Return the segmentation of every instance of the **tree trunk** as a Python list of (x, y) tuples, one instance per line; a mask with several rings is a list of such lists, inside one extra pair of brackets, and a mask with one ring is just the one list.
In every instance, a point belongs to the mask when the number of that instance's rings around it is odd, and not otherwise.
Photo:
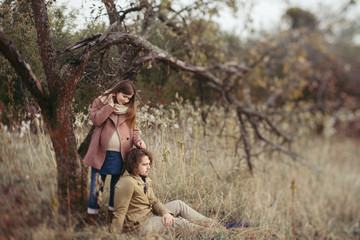
[(58, 109), (56, 115), (50, 119), (49, 118), (48, 127), (55, 154), (57, 165), (57, 179), (58, 187), (57, 185), (58, 205), (59, 203), (58, 212), (61, 214), (71, 216), (71, 213), (85, 211), (87, 200), (87, 175), (88, 169), (82, 161), (77, 152), (77, 144), (72, 125), (72, 115), (69, 107), (67, 110), (62, 109)]
[(55, 82), (59, 82), (60, 77), (48, 78), (48, 82), (52, 82), (53, 90), (50, 94), (45, 91), (38, 79), (24, 59), (0, 29), (0, 50), (14, 67), (40, 106), (45, 123), (50, 135), (54, 150), (57, 164), (58, 196), (58, 212), (66, 216), (71, 216), (71, 213), (80, 211), (86, 208), (87, 192), (87, 168), (83, 163), (77, 153), (77, 145), (75, 136), (73, 130), (71, 109), (70, 107), (73, 90), (76, 85), (75, 81), (82, 73), (84, 66), (80, 67), (69, 64), (69, 70), (63, 81), (56, 86)]

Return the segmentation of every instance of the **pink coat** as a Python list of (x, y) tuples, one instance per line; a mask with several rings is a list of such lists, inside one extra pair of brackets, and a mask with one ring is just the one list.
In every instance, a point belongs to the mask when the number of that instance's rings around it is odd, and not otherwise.
[(120, 137), (121, 149), (121, 154), (124, 161), (126, 154), (140, 139), (139, 130), (135, 129), (129, 127), (126, 122), (126, 118), (124, 114), (119, 115), (113, 114), (113, 108), (110, 104), (104, 105), (97, 97), (93, 103), (90, 115), (90, 118), (95, 126), (88, 150), (85, 156), (83, 161), (88, 165), (100, 170), (105, 160), (107, 145), (115, 130), (116, 118), (118, 115), (119, 117), (116, 129)]

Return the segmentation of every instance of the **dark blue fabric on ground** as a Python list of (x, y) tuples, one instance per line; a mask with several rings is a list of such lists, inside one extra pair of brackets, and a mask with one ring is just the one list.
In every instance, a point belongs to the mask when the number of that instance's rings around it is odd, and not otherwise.
[(233, 228), (248, 227), (249, 227), (249, 223), (247, 222), (242, 223), (241, 221), (235, 221), (233, 222), (224, 224), (226, 225), (224, 226), (228, 229)]

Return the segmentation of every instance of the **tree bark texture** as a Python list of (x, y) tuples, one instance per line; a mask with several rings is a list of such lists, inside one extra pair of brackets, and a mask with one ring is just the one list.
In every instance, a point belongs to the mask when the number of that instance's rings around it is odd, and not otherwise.
[(85, 212), (87, 200), (87, 170), (77, 153), (76, 140), (73, 130), (72, 119), (72, 114), (69, 107), (68, 109), (58, 109), (59, 113), (55, 118), (48, 120), (51, 121), (49, 131), (56, 158), (57, 166), (57, 174), (58, 172), (57, 181), (58, 185), (57, 190), (59, 205), (59, 213), (66, 215), (83, 210)]

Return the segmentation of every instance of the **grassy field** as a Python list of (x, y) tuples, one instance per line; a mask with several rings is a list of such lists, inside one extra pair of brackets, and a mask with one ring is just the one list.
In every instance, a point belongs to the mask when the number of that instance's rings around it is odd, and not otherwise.
[[(237, 157), (234, 153), (235, 140), (229, 137), (234, 128), (230, 123), (225, 126), (223, 137), (217, 136), (216, 124), (206, 126), (206, 133), (200, 123), (198, 114), (191, 110), (172, 112), (165, 116), (161, 111), (149, 116), (139, 115), (142, 135), (155, 158), (151, 176), (153, 180), (156, 194), (164, 202), (180, 199), (208, 217), (224, 221), (242, 220), (250, 222), (250, 228), (242, 228), (227, 232), (220, 232), (212, 229), (204, 233), (195, 233), (183, 232), (177, 235), (169, 234), (155, 237), (155, 239), (317, 239), (360, 239), (360, 144), (359, 140), (336, 137), (325, 137), (309, 135), (298, 139), (292, 148), (320, 170), (316, 171), (293, 161), (286, 155), (276, 153), (264, 155), (253, 159), (254, 167), (254, 174), (250, 175), (240, 150)], [(41, 127), (37, 135), (32, 134), (25, 126), (21, 133), (10, 133), (3, 125), (0, 131), (0, 179), (0, 198), (2, 202), (0, 209), (0, 239), (112, 239), (116, 238), (107, 232), (105, 212), (108, 200), (108, 190), (104, 191), (101, 217), (96, 226), (88, 226), (81, 220), (70, 223), (56, 214), (56, 163), (49, 138)], [(76, 127), (77, 135), (80, 141), (86, 133), (87, 127)], [(85, 126), (83, 119), (77, 126)], [(108, 189), (108, 179), (104, 188)], [(183, 114), (192, 111), (190, 115)], [(85, 218), (85, 212), (80, 217)]]

